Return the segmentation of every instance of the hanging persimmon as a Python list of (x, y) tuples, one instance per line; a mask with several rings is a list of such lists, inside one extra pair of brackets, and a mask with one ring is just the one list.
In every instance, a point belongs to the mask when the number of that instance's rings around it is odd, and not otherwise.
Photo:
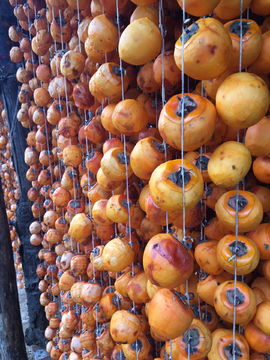
[[(213, 18), (207, 17), (198, 20), (188, 27), (184, 31), (176, 43), (174, 53), (175, 61), (180, 70), (185, 72), (185, 74), (197, 80), (207, 80), (215, 78), (223, 73), (229, 66), (232, 55), (232, 43), (230, 38), (222, 23)], [(185, 59), (182, 61), (183, 54)]]

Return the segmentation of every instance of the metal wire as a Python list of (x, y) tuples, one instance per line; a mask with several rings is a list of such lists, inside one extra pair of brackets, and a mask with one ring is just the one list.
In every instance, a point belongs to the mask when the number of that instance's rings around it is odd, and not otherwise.
[[(79, 4), (79, 0), (76, 0), (77, 12), (78, 27), (79, 29), (80, 21), (80, 13)], [(79, 45), (79, 52), (82, 52), (81, 43), (79, 36), (78, 35)]]
[[(186, 237), (186, 217), (185, 190), (184, 167), (184, 148), (185, 144), (184, 139), (185, 132), (184, 123), (184, 109), (185, 79), (185, 63), (184, 58), (185, 54), (184, 43), (182, 43), (182, 47), (181, 72), (181, 92), (182, 96), (181, 117), (181, 151), (182, 169), (181, 173), (182, 179), (182, 222), (183, 240), (185, 241)], [(186, 16), (185, 11), (185, 0), (182, 0), (182, 33), (184, 33), (185, 29)], [(188, 306), (190, 306), (189, 291), (189, 283), (186, 279), (186, 297)], [(187, 349), (188, 360), (190, 360), (191, 350), (190, 343)]]
[[(59, 182), (61, 183), (62, 174), (61, 173), (61, 162), (58, 156), (58, 160), (59, 176)], [(55, 39), (53, 39), (54, 45), (55, 55), (56, 55), (58, 51), (57, 47), (57, 43)], [(58, 101), (59, 109), (61, 109), (61, 104), (60, 93), (58, 96)], [(55, 19), (54, 6), (53, 8), (52, 6), (52, 17), (54, 21)], [(59, 136), (58, 135), (58, 125), (56, 125), (57, 132), (56, 133), (56, 138), (58, 141)], [(56, 73), (57, 77), (59, 74), (59, 70), (57, 65), (56, 67)], [(64, 209), (62, 209), (62, 217), (64, 217)], [(72, 251), (73, 249), (73, 244), (71, 249)], [(64, 167), (65, 169), (66, 167), (63, 163)]]
[[(165, 65), (164, 61), (165, 57), (165, 32), (164, 19), (164, 15), (163, 0), (159, 0), (159, 27), (161, 34), (162, 38), (161, 59), (161, 76), (162, 74), (161, 83), (161, 95), (162, 107), (165, 106), (166, 102), (166, 98), (165, 79)], [(165, 215), (166, 229), (167, 234), (169, 231), (169, 218), (168, 211), (166, 211)], [(163, 140), (164, 154), (164, 160), (166, 163), (167, 159), (167, 145), (165, 140)], [(157, 124), (158, 126), (158, 122), (157, 120)]]
[[(182, 66), (181, 73), (181, 91), (182, 95), (181, 118), (181, 151), (182, 167), (182, 171), (184, 168), (184, 104), (185, 82), (185, 77), (184, 70), (185, 72), (184, 54), (185, 56), (184, 48), (184, 44), (182, 44), (182, 51), (181, 68)], [(185, 186), (184, 171), (181, 172), (182, 178), (182, 215), (183, 219), (182, 220), (183, 226), (182, 224), (183, 230), (183, 237), (185, 240), (186, 234), (186, 225), (185, 227), (186, 221), (185, 200)], [(185, 0), (183, 0), (182, 3), (182, 33), (184, 33), (185, 29), (185, 23), (186, 19), (185, 12)]]
[[(128, 220), (128, 225), (127, 229), (129, 236), (129, 243), (132, 249), (133, 246), (132, 241), (131, 217), (130, 206), (129, 185), (128, 165), (127, 148), (126, 139), (126, 135), (123, 135), (124, 152), (125, 166), (125, 170), (126, 196), (127, 200)], [(124, 81), (124, 71), (121, 57), (119, 57), (119, 61), (121, 77), (121, 92), (122, 100), (126, 99), (125, 98)], [(120, 40), (121, 32), (120, 26), (119, 5), (119, 1), (117, 0), (115, 1), (116, 7), (116, 16), (118, 35), (118, 36)], [(139, 352), (138, 345), (137, 341), (135, 342), (136, 350), (136, 360), (138, 360), (139, 356)], [(131, 267), (131, 272), (133, 278), (134, 276), (134, 263), (133, 261)], [(134, 300), (133, 302), (132, 300), (134, 310), (136, 309)]]
[[(32, 36), (30, 30), (31, 19), (30, 21), (29, 7), (27, 12), (28, 24), (28, 29), (29, 39), (31, 43), (32, 41)], [(34, 62), (34, 58), (32, 48), (31, 49), (31, 57), (33, 68), (33, 75), (35, 78)]]
[[(60, 8), (58, 13), (59, 17), (60, 31), (61, 47), (62, 51), (64, 50), (65, 46), (63, 41), (62, 26), (62, 16)], [(69, 116), (68, 100), (67, 89), (66, 83), (66, 79), (64, 76), (64, 84), (65, 96), (65, 100), (67, 116)], [(71, 250), (74, 251), (73, 242), (72, 240), (71, 243)], [(58, 96), (59, 106), (61, 106), (60, 99), (60, 95)], [(66, 166), (64, 163), (64, 168), (66, 171)], [(53, 15), (53, 19), (55, 20), (54, 16), (54, 12)], [(58, 70), (57, 73), (59, 73)]]
[[(128, 218), (128, 228), (127, 230), (129, 234), (129, 239), (131, 247), (132, 247), (131, 225), (130, 201), (129, 192), (129, 183), (128, 168), (127, 151), (126, 138), (126, 134), (121, 137), (123, 138), (124, 150), (125, 167), (125, 171), (126, 191), (127, 202)], [(123, 101), (125, 99), (124, 90), (124, 74), (122, 60), (119, 56), (120, 71), (121, 75), (121, 95)], [(119, 5), (118, 0), (116, 0), (116, 15), (118, 32), (119, 40), (121, 35), (120, 26)], [(134, 277), (134, 270), (132, 266), (132, 273)]]
[(161, 33), (162, 39), (162, 47), (161, 54), (162, 60), (161, 67), (162, 73), (161, 71), (162, 79), (161, 94), (162, 102), (162, 106), (164, 106), (166, 102), (166, 98), (164, 82), (165, 74), (164, 58), (165, 48), (165, 32), (164, 21), (164, 17), (163, 0), (160, 0), (159, 3), (159, 28)]
[(240, 73), (242, 69), (242, 65), (243, 59), (242, 61), (243, 55), (243, 0), (240, 0), (240, 36), (239, 59), (239, 71)]
[[(236, 294), (237, 286), (237, 256), (235, 256), (234, 259), (234, 290), (233, 313), (233, 330), (232, 328), (233, 334), (233, 360), (237, 360), (236, 355), (236, 329), (237, 307), (236, 305), (237, 301), (237, 292)], [(243, 43), (243, 0), (240, 0), (240, 30), (239, 63), (239, 72), (243, 71), (242, 70)], [(239, 227), (239, 184), (237, 184), (236, 187), (236, 202), (235, 225), (235, 236), (236, 242), (235, 247), (237, 248), (238, 243)], [(237, 136), (237, 140), (239, 143), (240, 139), (240, 134), (238, 130)]]
[[(162, 38), (161, 57), (161, 97), (162, 107), (164, 107), (166, 103), (166, 98), (165, 79), (165, 66), (164, 62), (165, 54), (165, 34), (164, 19), (164, 15), (163, 0), (159, 0), (159, 27), (161, 34)], [(168, 210), (167, 212), (166, 210), (165, 215), (166, 233), (169, 233), (169, 219)], [(164, 139), (163, 141), (164, 153), (164, 160), (166, 163), (167, 159), (167, 145)], [(169, 343), (170, 347), (170, 359), (172, 359), (172, 341), (171, 339)], [(156, 93), (155, 100), (156, 108), (157, 110), (157, 95)], [(156, 124), (158, 127), (158, 117), (156, 117)]]

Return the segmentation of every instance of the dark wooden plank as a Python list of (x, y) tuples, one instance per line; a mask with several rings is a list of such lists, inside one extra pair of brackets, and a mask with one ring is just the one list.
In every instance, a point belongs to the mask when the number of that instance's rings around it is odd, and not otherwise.
[(16, 118), (18, 107), (17, 101), (18, 85), (10, 64), (8, 65), (5, 72), (8, 75), (0, 81), (0, 92), (6, 109), (8, 124), (11, 136), (12, 156), (15, 170), (18, 176), (19, 185), (21, 192), (21, 197), (17, 205), (16, 218), (16, 229), (21, 242), (20, 252), (22, 260), (27, 298), (30, 327), (26, 329), (25, 336), (27, 345), (34, 345), (45, 346), (44, 330), (48, 324), (45, 316), (44, 309), (39, 302), (40, 292), (38, 289), (39, 280), (36, 274), (36, 267), (39, 262), (38, 253), (41, 247), (35, 247), (30, 244), (30, 239), (29, 226), (34, 219), (32, 215), (31, 207), (32, 203), (27, 199), (27, 191), (31, 186), (30, 182), (26, 179), (26, 172), (28, 168), (24, 161), (24, 151), (26, 147), (26, 140), (28, 129), (23, 128)]
[(26, 145), (26, 140), (28, 129), (23, 128), (17, 120), (16, 116), (19, 104), (17, 100), (18, 86), (15, 75), (18, 66), (9, 62), (9, 50), (11, 46), (15, 46), (19, 45), (8, 41), (8, 27), (17, 22), (13, 14), (13, 9), (7, 0), (0, 0), (0, 44), (4, 44), (0, 48), (0, 95), (4, 103), (7, 114), (8, 124), (11, 135), (12, 155), (14, 166), (18, 176), (19, 185), (21, 192), (21, 197), (18, 203), (16, 212), (17, 218), (16, 228), (21, 242), (20, 252), (22, 260), (27, 298), (30, 327), (26, 329), (25, 336), (25, 340), (28, 345), (36, 345), (45, 346), (44, 330), (48, 324), (45, 316), (44, 309), (39, 302), (40, 293), (38, 289), (38, 279), (36, 275), (36, 265), (40, 262), (37, 255), (40, 248), (32, 246), (30, 243), (29, 225), (34, 221), (31, 210), (32, 203), (27, 199), (27, 192), (31, 185), (27, 180), (25, 175), (28, 168), (24, 161), (24, 152)]
[(27, 356), (25, 347), (23, 331), (21, 321), (21, 317), (20, 313), (15, 271), (13, 259), (13, 255), (9, 231), (8, 221), (7, 220), (2, 188), (0, 179), (0, 252), (1, 256), (0, 265), (0, 342), (0, 353), (3, 360), (9, 359), (10, 360), (27, 360)]

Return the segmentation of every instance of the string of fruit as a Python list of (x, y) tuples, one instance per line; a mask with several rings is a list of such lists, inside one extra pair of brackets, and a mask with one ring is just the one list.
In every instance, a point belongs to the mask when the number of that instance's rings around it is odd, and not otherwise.
[(20, 192), (16, 173), (12, 162), (11, 153), (10, 135), (6, 119), (6, 113), (2, 101), (0, 101), (0, 172), (1, 183), (2, 185), (7, 218), (9, 222), (10, 232), (10, 236), (12, 247), (14, 254), (14, 265), (16, 270), (17, 276), (17, 284), (18, 288), (24, 288), (24, 277), (20, 254), (19, 251), (20, 244), (20, 240), (16, 231), (16, 214), (17, 202), (20, 197)]
[(20, 83), (18, 121), (29, 130), (25, 160), (29, 168), (26, 177), (33, 184), (28, 194), (36, 221), (30, 225), (31, 244), (42, 247), (37, 274), (40, 279), (40, 303), (44, 305), (49, 324), (44, 336), (49, 340), (47, 349), (52, 359), (139, 359), (208, 360), (267, 359), (270, 347), (267, 317), (270, 301), (269, 253), (270, 163), (269, 81), (270, 59), (268, 55), (270, 2), (259, 0), (174, 0), (91, 0), (10, 0), (18, 25), (9, 28), (9, 39), (20, 44), (10, 50), (10, 59), (18, 64), (17, 79)]

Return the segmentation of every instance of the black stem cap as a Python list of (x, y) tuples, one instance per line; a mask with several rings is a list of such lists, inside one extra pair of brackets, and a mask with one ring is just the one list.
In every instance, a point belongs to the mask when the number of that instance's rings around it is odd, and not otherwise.
[(226, 293), (226, 297), (228, 301), (230, 304), (235, 306), (242, 305), (244, 303), (245, 299), (245, 297), (243, 293), (238, 290), (240, 289), (236, 288), (235, 290), (227, 290)]
[(228, 205), (233, 209), (236, 210), (238, 203), (238, 210), (240, 211), (244, 209), (247, 205), (248, 204), (248, 200), (242, 195), (233, 195), (235, 196), (231, 196), (228, 201)]
[(180, 167), (178, 171), (171, 173), (168, 177), (168, 179), (178, 186), (182, 187), (187, 185), (190, 182), (191, 178), (190, 171), (183, 167)]
[(241, 358), (242, 357), (242, 353), (240, 348), (238, 344), (236, 342), (234, 347), (232, 342), (231, 344), (230, 344), (224, 348), (224, 354), (227, 358), (229, 360), (237, 360)]
[[(239, 36), (240, 38), (241, 32), (241, 21), (237, 20), (231, 24), (229, 28), (230, 32)], [(244, 36), (250, 28), (250, 22), (248, 21), (242, 21), (242, 36)]]
[(199, 29), (199, 26), (196, 22), (194, 23), (186, 29), (184, 31), (180, 37), (182, 44), (185, 44), (193, 35), (197, 33)]
[(232, 254), (238, 256), (236, 257), (240, 257), (245, 255), (249, 252), (248, 251), (247, 247), (245, 243), (238, 240), (239, 241), (235, 241), (230, 244), (229, 243), (229, 248)]
[(179, 101), (178, 106), (176, 111), (176, 115), (179, 117), (186, 117), (186, 116), (197, 108), (197, 104), (189, 95), (185, 95), (181, 98), (177, 96), (177, 97)]

